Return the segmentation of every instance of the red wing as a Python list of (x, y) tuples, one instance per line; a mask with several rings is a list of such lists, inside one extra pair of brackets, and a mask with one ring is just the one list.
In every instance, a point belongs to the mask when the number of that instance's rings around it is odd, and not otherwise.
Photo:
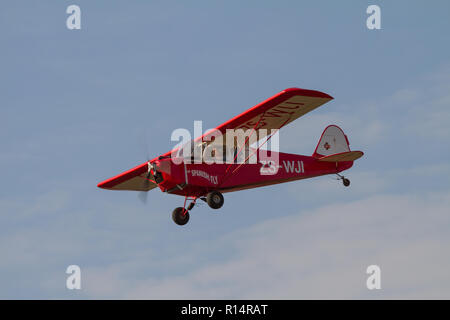
[(157, 184), (149, 181), (145, 183), (148, 167), (147, 161), (146, 162), (136, 167), (104, 181), (98, 184), (98, 187), (106, 189), (117, 190), (147, 191), (157, 187)]
[[(330, 95), (318, 91), (295, 88), (286, 89), (264, 101), (215, 128), (225, 135), (227, 129), (253, 129), (257, 130), (262, 129), (279, 129), (284, 126), (329, 101), (333, 99)], [(208, 133), (201, 137), (206, 140)]]

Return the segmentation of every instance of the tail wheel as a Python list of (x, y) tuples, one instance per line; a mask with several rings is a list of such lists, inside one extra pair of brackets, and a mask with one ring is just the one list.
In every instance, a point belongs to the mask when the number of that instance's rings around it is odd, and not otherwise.
[(172, 218), (175, 223), (179, 225), (185, 225), (189, 220), (189, 211), (182, 207), (177, 207), (172, 213)]
[(220, 192), (216, 191), (212, 191), (207, 194), (206, 201), (209, 206), (214, 209), (218, 209), (222, 207), (224, 203), (224, 199), (222, 194)]
[(350, 180), (346, 178), (342, 178), (344, 179), (342, 181), (344, 186), (347, 187), (350, 185)]

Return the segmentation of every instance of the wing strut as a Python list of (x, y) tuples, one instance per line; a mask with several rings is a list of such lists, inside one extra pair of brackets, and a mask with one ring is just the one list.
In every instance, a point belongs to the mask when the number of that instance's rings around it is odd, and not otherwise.
[[(219, 185), (219, 187), (233, 174), (241, 168), (243, 164), (245, 164), (248, 159), (252, 156), (263, 146), (270, 140), (272, 136), (278, 132), (285, 124), (289, 122), (290, 118), (290, 116), (280, 127), (275, 130), (275, 132), (271, 133), (261, 145), (258, 145), (258, 148), (254, 149), (255, 150), (251, 153), (249, 155), (244, 161), (244, 162), (239, 165), (232, 171), (230, 175), (224, 177), (224, 178)], [(242, 149), (245, 145), (259, 123), (264, 116), (264, 112), (261, 117), (257, 123), (253, 128), (251, 133), (244, 144), (236, 155), (233, 162), (237, 159), (237, 156)], [(232, 164), (229, 164), (224, 174), (225, 176)]]
[[(230, 175), (227, 176), (227, 174), (232, 165), (234, 164), (238, 156), (247, 143), (254, 132), (263, 118), (264, 118), (265, 112), (263, 112), (260, 117), (259, 119), (252, 129), (252, 132), (248, 136), (245, 141), (243, 145), (241, 146), (239, 150), (236, 154), (233, 160), (233, 163), (229, 164), (226, 169), (222, 180), (219, 184), (218, 186), (220, 187), (229, 177)], [(248, 158), (244, 161), (244, 163), (246, 162)], [(233, 171), (233, 172), (234, 173), (236, 170)]]

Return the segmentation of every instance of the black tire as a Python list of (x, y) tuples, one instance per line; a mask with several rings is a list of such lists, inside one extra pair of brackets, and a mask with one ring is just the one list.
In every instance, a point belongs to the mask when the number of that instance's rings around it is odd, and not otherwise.
[(346, 178), (344, 178), (343, 180), (343, 184), (346, 188), (347, 187), (350, 185), (350, 180)]
[(186, 209), (182, 207), (177, 207), (179, 208), (174, 209), (172, 213), (172, 218), (175, 223), (179, 225), (185, 225), (189, 220), (189, 213)]
[(224, 203), (224, 198), (222, 194), (220, 192), (216, 191), (212, 191), (207, 194), (206, 201), (210, 207), (214, 209), (218, 209), (222, 207)]

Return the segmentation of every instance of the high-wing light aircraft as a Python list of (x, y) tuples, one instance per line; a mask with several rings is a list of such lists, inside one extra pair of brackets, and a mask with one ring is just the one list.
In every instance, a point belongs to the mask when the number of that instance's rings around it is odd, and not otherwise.
[(205, 201), (212, 209), (220, 209), (224, 203), (223, 193), (236, 191), (331, 174), (336, 174), (347, 188), (351, 182), (339, 173), (352, 167), (353, 161), (363, 156), (363, 151), (350, 151), (348, 138), (338, 126), (330, 125), (325, 128), (314, 152), (311, 156), (284, 153), (264, 149), (264, 145), (278, 130), (300, 117), (333, 99), (330, 95), (318, 91), (294, 88), (284, 90), (197, 138), (181, 145), (168, 152), (98, 184), (100, 188), (114, 190), (129, 190), (146, 192), (157, 187), (166, 193), (184, 196), (184, 205), (175, 209), (172, 214), (173, 221), (179, 225), (185, 225), (189, 219), (189, 211), (193, 209), (198, 199)]

